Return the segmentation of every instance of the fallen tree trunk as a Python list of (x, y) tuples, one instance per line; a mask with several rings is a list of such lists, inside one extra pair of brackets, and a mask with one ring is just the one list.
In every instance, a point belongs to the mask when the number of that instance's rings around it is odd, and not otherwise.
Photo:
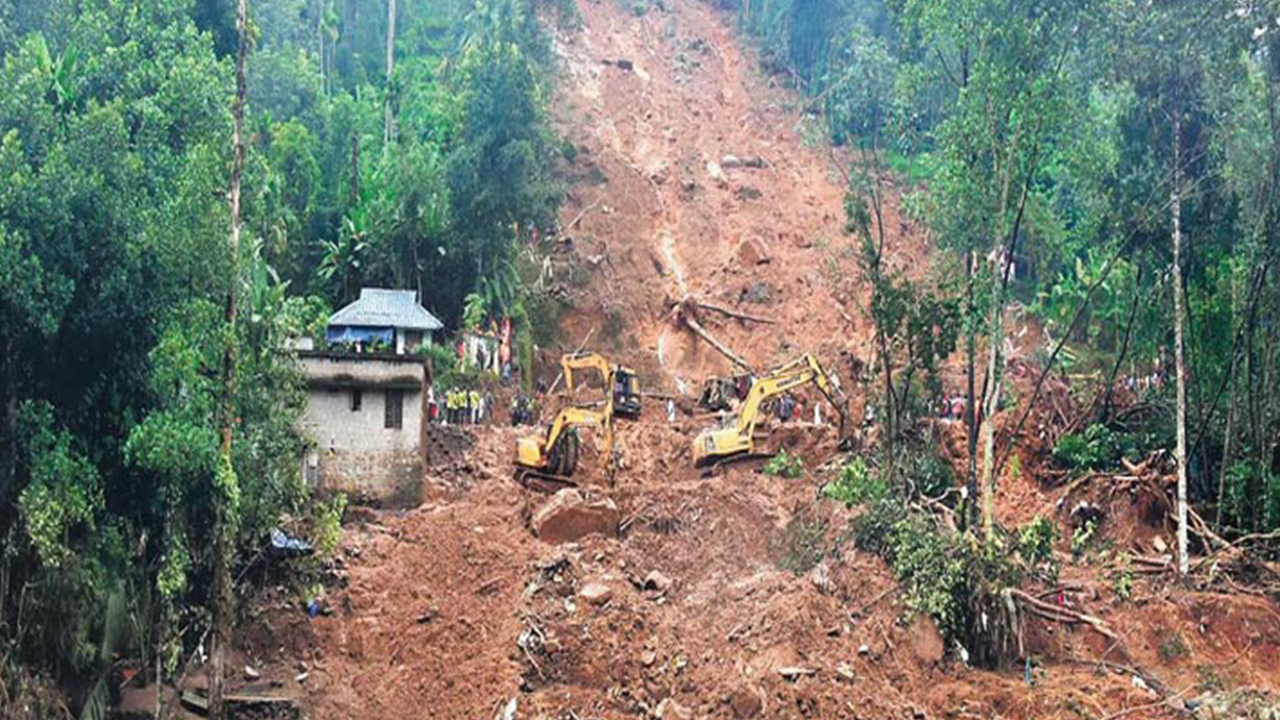
[(745, 359), (738, 355), (709, 333), (699, 322), (689, 303), (683, 302), (677, 306), (677, 316), (687, 327), (727, 358), (742, 368), (754, 373), (754, 369)]
[(1083, 624), (1087, 625), (1100, 634), (1112, 640), (1118, 639), (1114, 632), (1109, 629), (1102, 620), (1096, 617), (1043, 601), (1019, 589), (1011, 589), (1010, 593), (1028, 612), (1041, 618), (1065, 624)]
[(709, 310), (723, 314), (727, 316), (747, 321), (765, 324), (777, 324), (777, 321), (773, 319), (750, 314), (702, 301), (686, 299), (685, 304), (690, 304), (698, 308)]

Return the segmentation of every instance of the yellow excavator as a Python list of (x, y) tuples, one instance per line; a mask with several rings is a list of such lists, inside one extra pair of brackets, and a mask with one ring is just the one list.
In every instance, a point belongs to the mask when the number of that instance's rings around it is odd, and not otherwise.
[(561, 360), (562, 370), (567, 390), (572, 398), (574, 391), (574, 370), (594, 370), (599, 373), (606, 392), (610, 397), (614, 414), (625, 419), (639, 419), (641, 412), (640, 389), (635, 372), (629, 368), (614, 364), (596, 352), (579, 352), (563, 355)]
[(612, 411), (607, 403), (603, 411), (571, 406), (564, 408), (556, 415), (545, 437), (532, 436), (518, 438), (515, 462), (517, 481), (528, 487), (549, 491), (573, 485), (571, 477), (576, 471), (580, 457), (580, 439), (576, 429), (583, 426), (597, 427), (602, 433), (603, 453), (611, 466), (613, 461), (613, 444)]
[(533, 436), (518, 438), (515, 461), (517, 480), (528, 487), (550, 491), (575, 484), (571, 478), (577, 469), (580, 456), (580, 439), (576, 430), (580, 427), (595, 427), (602, 433), (603, 451), (610, 474), (614, 468), (613, 443), (613, 420), (615, 415), (631, 419), (639, 418), (641, 408), (638, 384), (633, 371), (610, 363), (597, 353), (576, 353), (562, 357), (562, 366), (568, 390), (573, 393), (573, 374), (575, 370), (594, 369), (600, 371), (606, 390), (603, 408), (569, 405), (558, 412), (544, 437)]
[(695, 465), (700, 467), (738, 458), (756, 456), (754, 431), (763, 414), (763, 405), (767, 400), (810, 383), (814, 384), (836, 411), (839, 417), (841, 443), (845, 442), (845, 433), (847, 422), (847, 401), (835, 377), (827, 373), (814, 356), (806, 354), (757, 378), (749, 391), (737, 414), (727, 417), (721, 427), (706, 429), (695, 438), (693, 449)]

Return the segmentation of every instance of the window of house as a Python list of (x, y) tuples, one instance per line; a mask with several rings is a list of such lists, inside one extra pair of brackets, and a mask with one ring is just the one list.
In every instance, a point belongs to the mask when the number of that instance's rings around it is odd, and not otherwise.
[(353, 389), (351, 396), (351, 411), (354, 412), (360, 411), (362, 407), (362, 391), (359, 389)]
[(384, 427), (390, 429), (399, 429), (403, 427), (403, 399), (404, 391), (400, 389), (390, 389), (386, 391), (385, 402), (385, 410)]

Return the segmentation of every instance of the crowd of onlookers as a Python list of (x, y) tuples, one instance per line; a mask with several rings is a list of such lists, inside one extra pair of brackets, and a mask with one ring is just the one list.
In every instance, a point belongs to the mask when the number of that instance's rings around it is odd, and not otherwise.
[[(441, 390), (431, 387), (427, 394), (428, 414), (430, 422), (456, 425), (499, 423), (499, 408), (492, 392), (474, 389), (456, 388)], [(511, 425), (535, 425), (538, 421), (541, 393), (534, 397), (519, 389), (512, 397), (509, 409)]]
[(431, 421), (446, 424), (473, 424), (492, 423), (494, 419), (494, 399), (492, 393), (487, 391), (482, 393), (477, 390), (457, 388), (445, 390), (437, 393), (433, 386), (428, 391), (428, 413)]

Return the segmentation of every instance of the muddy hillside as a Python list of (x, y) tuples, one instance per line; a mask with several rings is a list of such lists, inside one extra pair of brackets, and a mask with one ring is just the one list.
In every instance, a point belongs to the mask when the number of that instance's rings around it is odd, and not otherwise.
[[(1172, 542), (1170, 514), (1149, 489), (1169, 480), (1155, 463), (1119, 486), (1105, 477), (1066, 483), (1036, 476), (1033, 450), (1022, 474), (1010, 473), (997, 503), (1000, 521), (1016, 526), (1043, 515), (1059, 528), (1052, 552), (1064, 562), (1058, 585), (1041, 585), (1022, 607), (1041, 608), (1021, 621), (1024, 663), (980, 668), (918, 608), (908, 606), (894, 572), (878, 554), (857, 548), (847, 530), (860, 511), (821, 497), (844, 461), (833, 419), (766, 423), (774, 450), (785, 447), (804, 464), (799, 478), (764, 472), (758, 461), (705, 472), (692, 467), (692, 438), (717, 418), (695, 412), (689, 397), (703, 377), (731, 369), (731, 361), (688, 324), (685, 316), (756, 368), (809, 351), (828, 359), (861, 404), (848, 359), (869, 357), (870, 328), (857, 307), (865, 292), (844, 235), (843, 177), (831, 150), (813, 138), (797, 95), (761, 72), (729, 16), (700, 0), (667, 0), (642, 12), (615, 0), (580, 2), (584, 27), (555, 40), (564, 68), (554, 103), (556, 122), (576, 148), (560, 238), (543, 278), (571, 296), (562, 334), (634, 365), (659, 392), (684, 395), (672, 420), (663, 401), (649, 400), (640, 420), (617, 425), (620, 467), (609, 481), (589, 439), (576, 486), (551, 495), (513, 482), (511, 459), (517, 436), (535, 431), (486, 425), (455, 432), (455, 441), (433, 443), (424, 504), (410, 511), (352, 511), (325, 588), (329, 612), (308, 620), (289, 607), (270, 612), (270, 636), (248, 650), (252, 662), (299, 665), (299, 700), (311, 718), (569, 720), (655, 718), (1169, 718), (1213, 711), (1204, 717), (1271, 717), (1266, 693), (1280, 686), (1280, 611), (1267, 597), (1179, 588), (1167, 574), (1132, 572), (1122, 588), (1107, 561), (1072, 553), (1073, 509), (1083, 504), (1106, 516), (1105, 542), (1156, 557)], [(886, 217), (891, 262), (919, 274), (928, 258), (920, 232), (902, 219), (891, 187)], [(967, 461), (960, 426), (934, 423), (928, 433), (958, 469)], [(1015, 371), (1010, 382), (1029, 394), (1033, 371)], [(1222, 692), (1255, 687), (1257, 697)], [(1044, 429), (1058, 420), (1036, 416)]]

